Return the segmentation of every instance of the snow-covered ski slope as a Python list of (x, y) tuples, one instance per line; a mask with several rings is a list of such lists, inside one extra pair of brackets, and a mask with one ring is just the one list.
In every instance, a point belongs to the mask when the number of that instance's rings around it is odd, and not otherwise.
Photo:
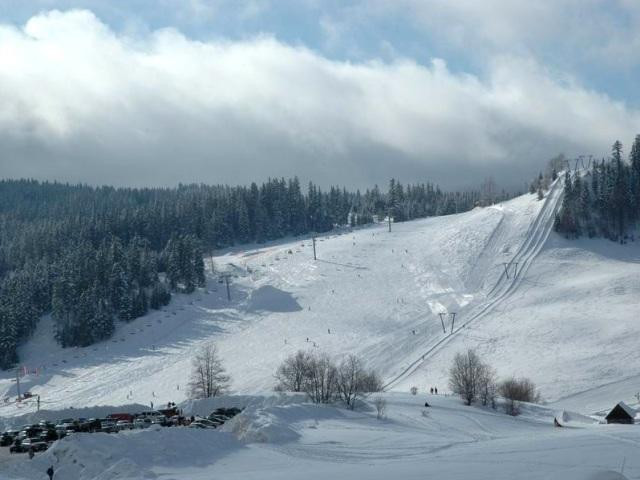
[[(184, 399), (191, 358), (197, 345), (214, 340), (233, 380), (234, 392), (251, 393), (272, 389), (276, 367), (284, 358), (299, 349), (322, 350), (336, 356), (354, 352), (380, 371), (392, 390), (407, 391), (413, 384), (423, 389), (433, 385), (445, 392), (447, 371), (454, 353), (473, 346), (503, 375), (528, 375), (539, 385), (545, 398), (584, 412), (608, 408), (613, 400), (631, 401), (640, 384), (633, 375), (640, 369), (640, 246), (636, 243), (619, 245), (603, 240), (566, 241), (552, 231), (553, 217), (563, 194), (558, 181), (541, 202), (533, 194), (462, 214), (394, 224), (390, 233), (384, 225), (318, 236), (316, 262), (309, 237), (267, 245), (231, 249), (215, 257), (215, 273), (210, 272), (207, 288), (188, 296), (180, 295), (165, 309), (119, 327), (113, 339), (87, 348), (62, 350), (50, 338), (51, 320), (44, 318), (35, 335), (20, 351), (24, 366), (39, 373), (21, 378), (23, 386), (40, 395), (46, 408), (108, 404), (149, 403), (159, 404)], [(0, 373), (0, 398), (16, 396), (11, 371)], [(35, 407), (30, 403), (19, 405), (0, 402), (0, 416), (13, 416)], [(231, 273), (231, 301), (227, 300), (225, 286), (217, 281), (219, 272)], [(450, 316), (445, 316), (445, 334), (438, 314), (442, 312), (457, 312), (453, 335)], [(506, 275), (503, 262), (518, 262), (517, 274), (513, 264)], [(614, 390), (603, 385), (618, 381)]]

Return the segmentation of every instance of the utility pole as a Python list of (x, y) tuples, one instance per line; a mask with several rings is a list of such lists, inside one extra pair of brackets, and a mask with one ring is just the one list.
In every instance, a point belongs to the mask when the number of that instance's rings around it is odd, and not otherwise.
[(451, 328), (451, 334), (453, 334), (455, 321), (456, 313), (457, 312), (451, 312), (450, 315), (452, 319)]
[(388, 232), (391, 232), (391, 211), (389, 208), (388, 213)]
[(312, 237), (313, 251), (314, 261), (317, 260), (316, 251), (316, 237), (314, 236)]
[(224, 274), (224, 277), (226, 285), (226, 289), (228, 301), (231, 301), (231, 296), (230, 292), (229, 279), (230, 275), (228, 274)]
[(446, 331), (443, 318), (444, 318), (444, 315), (446, 315), (446, 312), (440, 312), (439, 315), (441, 322), (443, 330), (443, 334), (444, 332), (446, 335)]
[(20, 369), (18, 366), (16, 369), (16, 376), (17, 390), (17, 394), (18, 402), (21, 401), (20, 384), (19, 375), (20, 377)]

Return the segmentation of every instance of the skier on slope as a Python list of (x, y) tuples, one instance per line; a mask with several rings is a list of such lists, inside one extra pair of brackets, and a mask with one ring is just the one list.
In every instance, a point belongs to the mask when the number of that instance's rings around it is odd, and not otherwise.
[(53, 466), (50, 466), (47, 470), (46, 472), (49, 477), (50, 480), (54, 479), (53, 478), (54, 472)]

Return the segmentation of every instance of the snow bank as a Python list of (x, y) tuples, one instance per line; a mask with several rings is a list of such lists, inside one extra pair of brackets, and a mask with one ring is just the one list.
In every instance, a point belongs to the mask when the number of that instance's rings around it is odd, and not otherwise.
[(323, 420), (344, 418), (345, 413), (336, 407), (304, 403), (306, 404), (292, 404), (266, 407), (254, 406), (249, 407), (230, 422), (224, 428), (233, 433), (239, 440), (249, 443), (283, 443), (296, 441), (300, 438), (304, 429), (309, 428), (317, 428), (319, 422)]
[(97, 433), (91, 434), (76, 434), (65, 438), (57, 442), (46, 452), (35, 457), (31, 462), (19, 462), (11, 466), (8, 473), (29, 478), (40, 478), (49, 465), (53, 465), (57, 477), (72, 480), (110, 480), (136, 478), (157, 478), (150, 468), (159, 466), (184, 467), (204, 467), (213, 463), (225, 455), (239, 448), (240, 444), (228, 433), (218, 431), (183, 428), (167, 428), (157, 427), (144, 430), (123, 432), (116, 434)]
[(580, 426), (591, 425), (599, 423), (598, 420), (588, 416), (573, 412), (564, 410), (556, 412), (555, 419), (563, 426), (573, 426), (578, 427)]
[(300, 431), (305, 428), (315, 428), (322, 419), (341, 418), (345, 415), (341, 410), (330, 406), (321, 406), (309, 403), (305, 394), (287, 393), (273, 395), (252, 396), (246, 395), (233, 395), (197, 400), (189, 400), (179, 405), (187, 415), (207, 416), (217, 408), (223, 407), (227, 408), (234, 407), (243, 408), (242, 412), (223, 425), (219, 430), (231, 433), (239, 440), (246, 443), (283, 443), (295, 441), (300, 437)]
[(228, 408), (234, 407), (243, 409), (250, 406), (261, 407), (291, 404), (292, 403), (303, 403), (306, 399), (306, 395), (302, 394), (288, 393), (280, 394), (250, 395), (224, 395), (212, 398), (192, 400), (186, 400), (177, 406), (182, 409), (185, 415), (203, 416), (207, 416), (216, 409), (221, 407)]

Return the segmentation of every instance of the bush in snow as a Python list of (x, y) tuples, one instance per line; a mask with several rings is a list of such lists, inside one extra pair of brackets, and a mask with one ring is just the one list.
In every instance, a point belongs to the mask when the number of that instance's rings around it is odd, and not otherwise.
[(471, 405), (476, 399), (480, 398), (483, 404), (494, 403), (496, 389), (495, 384), (495, 374), (489, 366), (482, 362), (480, 358), (474, 350), (470, 349), (465, 353), (457, 353), (450, 371), (449, 386), (454, 393), (460, 395), (467, 405)]
[(499, 387), (499, 392), (501, 396), (505, 398), (505, 412), (515, 416), (519, 414), (519, 402), (537, 403), (540, 399), (540, 395), (536, 390), (535, 384), (530, 380), (526, 378), (517, 379), (512, 377), (512, 378), (502, 381)]
[(410, 393), (413, 395), (417, 395), (418, 392), (418, 388), (414, 386), (413, 385), (410, 389)]
[(216, 346), (212, 343), (207, 343), (198, 349), (192, 361), (192, 370), (189, 384), (191, 397), (196, 399), (207, 398), (218, 396), (228, 392), (230, 377), (226, 374), (221, 360), (218, 355)]
[(495, 370), (484, 363), (478, 382), (478, 395), (483, 406), (489, 405), (495, 409), (496, 407), (496, 399), (498, 391), (498, 388)]
[(386, 409), (387, 403), (385, 399), (381, 397), (378, 397), (374, 399), (374, 405), (376, 409), (377, 413), (377, 419), (381, 419), (385, 418), (386, 413)]

